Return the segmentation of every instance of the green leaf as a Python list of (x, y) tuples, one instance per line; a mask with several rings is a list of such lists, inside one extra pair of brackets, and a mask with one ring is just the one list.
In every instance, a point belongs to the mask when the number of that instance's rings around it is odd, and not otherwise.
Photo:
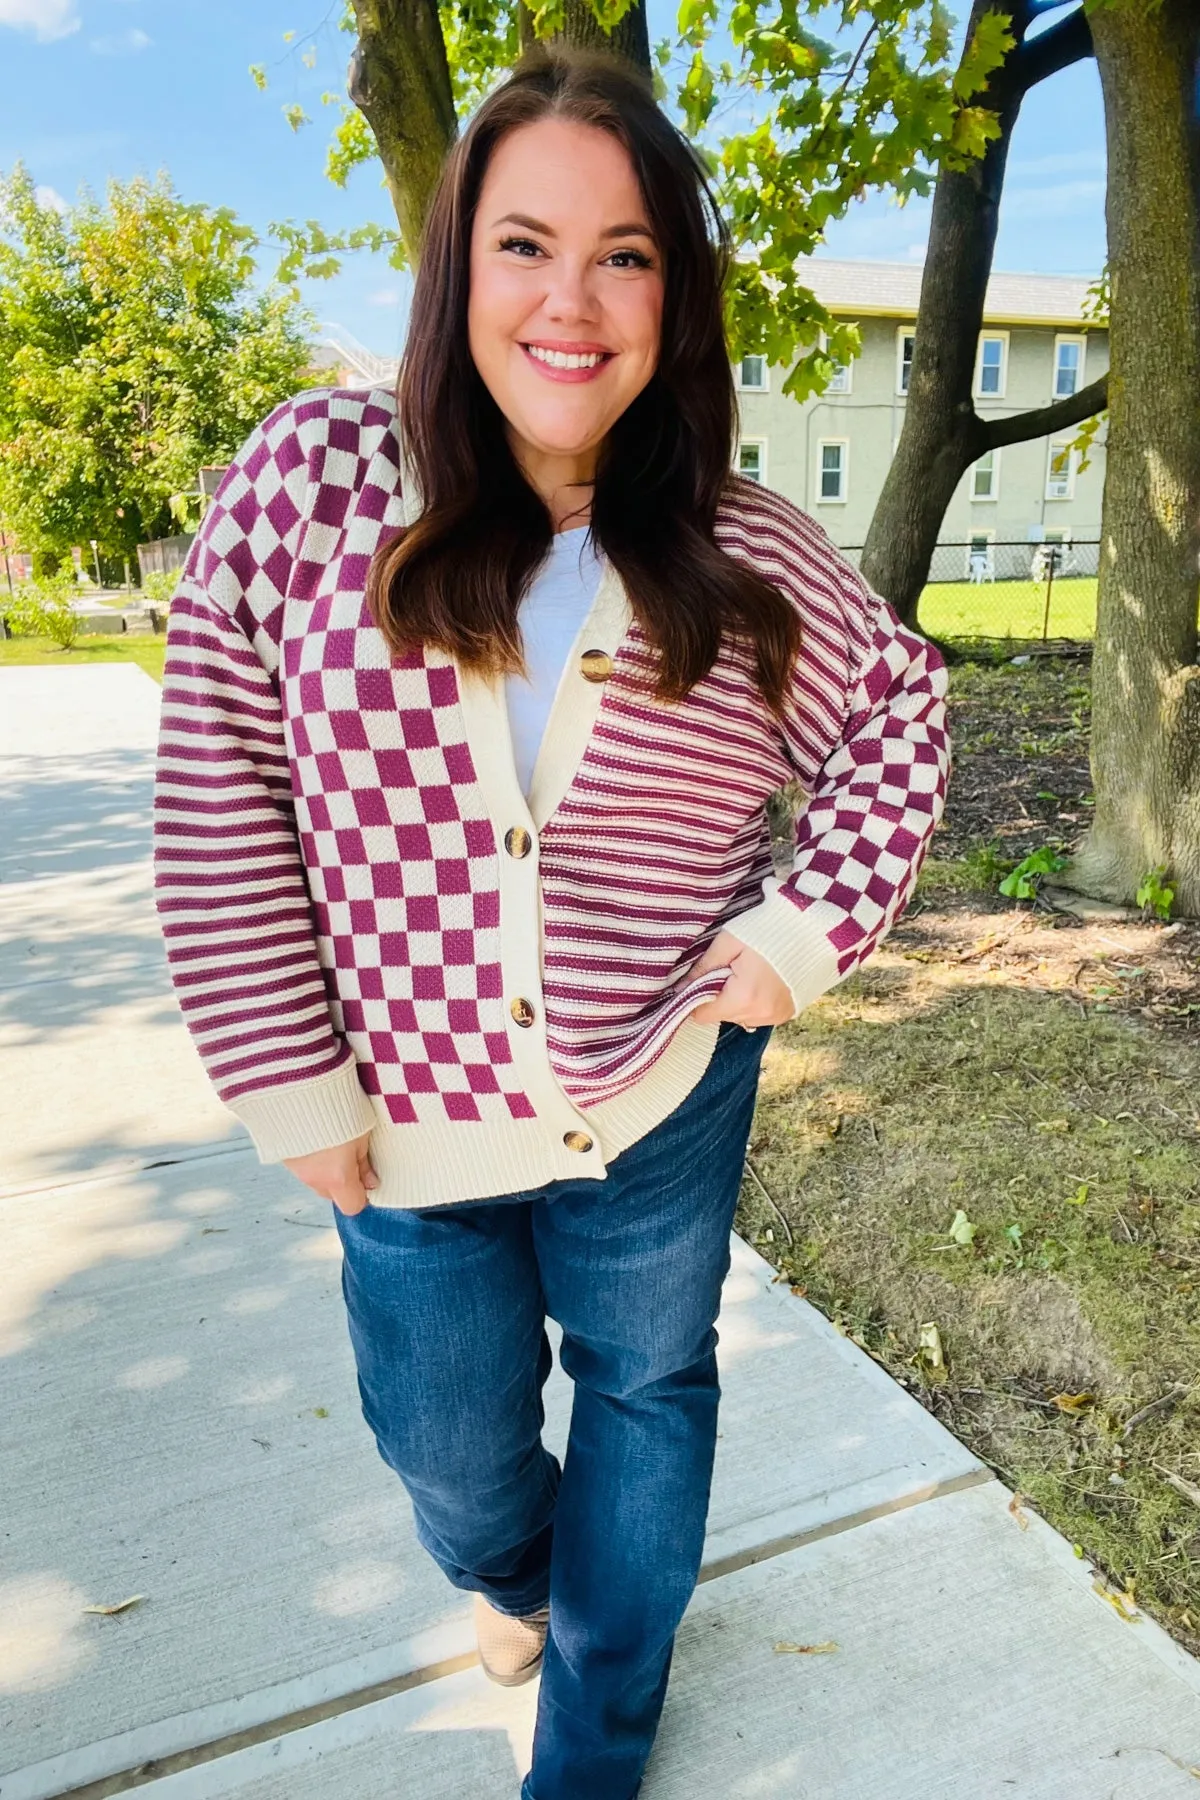
[(956, 1243), (965, 1246), (971, 1245), (976, 1234), (976, 1227), (968, 1218), (966, 1214), (962, 1209), (958, 1209), (949, 1229), (950, 1238)]
[(251, 77), (259, 91), (266, 91), (268, 85), (267, 68), (261, 64), (251, 64), (249, 70)]

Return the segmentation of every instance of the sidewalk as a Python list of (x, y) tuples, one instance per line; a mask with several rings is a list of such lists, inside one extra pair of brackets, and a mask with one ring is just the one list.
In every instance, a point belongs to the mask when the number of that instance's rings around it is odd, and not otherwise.
[[(149, 795), (158, 688), (137, 668), (0, 669), (0, 1199), (7, 1256), (0, 1291), (0, 1436), (4, 1446), (0, 1548), (0, 1800), (137, 1793), (147, 1800), (514, 1800), (527, 1757), (536, 1689), (495, 1690), (474, 1666), (468, 1607), (416, 1545), (406, 1499), (362, 1422), (340, 1291), (340, 1249), (328, 1208), (278, 1167), (260, 1166), (237, 1122), (213, 1100), (175, 1009), (159, 947), (148, 864)], [(643, 1800), (1197, 1800), (1200, 1762), (1200, 1668), (1146, 1617), (1126, 1623), (1092, 1588), (1091, 1570), (1033, 1514), (1023, 1530), (1000, 1483), (877, 1367), (736, 1240), (721, 1322), (724, 1404), (704, 1579), (680, 1634), (667, 1710)], [(548, 1439), (561, 1452), (571, 1398), (557, 1369), (548, 1390)], [(110, 1617), (83, 1609), (142, 1599)], [(814, 1656), (780, 1646), (832, 1645)]]

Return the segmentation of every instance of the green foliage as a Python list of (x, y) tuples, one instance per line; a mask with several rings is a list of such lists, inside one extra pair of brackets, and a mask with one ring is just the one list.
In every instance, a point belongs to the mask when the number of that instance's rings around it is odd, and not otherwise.
[(1067, 859), (1056, 849), (1050, 846), (1043, 846), (1026, 857), (999, 883), (999, 892), (1007, 897), (1021, 899), (1034, 899), (1042, 880), (1047, 875), (1057, 872), (1066, 866)]
[(70, 649), (82, 632), (84, 620), (69, 604), (75, 595), (74, 582), (68, 575), (44, 577), (40, 582), (23, 585), (4, 605), (4, 615), (9, 631), (16, 637), (49, 639), (64, 651)]
[(39, 202), (30, 177), (20, 166), (0, 189), (0, 517), (43, 564), (94, 537), (103, 556), (132, 556), (138, 542), (171, 530), (170, 497), (195, 489), (200, 466), (227, 461), (248, 432), (280, 400), (304, 386), (309, 334), (306, 317), (288, 294), (255, 287), (255, 234), (228, 211), (182, 204), (165, 178), (111, 184), (104, 206), (87, 195), (65, 215)]
[[(732, 352), (763, 354), (772, 366), (790, 368), (782, 390), (799, 400), (826, 387), (834, 367), (857, 354), (860, 336), (853, 324), (831, 317), (804, 284), (800, 262), (822, 244), (827, 227), (870, 191), (888, 191), (898, 203), (929, 193), (940, 167), (966, 168), (1000, 132), (995, 115), (987, 109), (986, 81), (1015, 43), (1002, 10), (985, 12), (956, 69), (951, 63), (951, 18), (940, 0), (697, 0), (679, 0), (675, 32), (652, 47), (656, 90), (707, 163), (738, 252), (728, 296), (727, 319)], [(441, 0), (439, 10), (456, 110), (465, 119), (515, 60), (519, 51), (517, 0)], [(285, 247), (281, 278), (333, 275), (347, 250), (388, 247), (395, 267), (407, 266), (407, 249), (391, 234), (326, 233), (313, 221), (302, 227), (290, 221), (273, 230)], [(323, 100), (341, 109), (326, 170), (338, 186), (377, 152), (369, 126), (335, 93)], [(551, 36), (563, 26), (563, 0), (531, 8), (537, 36)], [(633, 0), (590, 0), (597, 17), (609, 30), (624, 17)], [(717, 37), (732, 45), (733, 58), (713, 59)], [(339, 27), (354, 32), (353, 8), (345, 8)], [(839, 42), (826, 41), (817, 30), (836, 32)], [(251, 71), (262, 87), (265, 70)]]
[(180, 570), (159, 571), (155, 570), (144, 576), (141, 583), (143, 597), (150, 602), (161, 604), (170, 602), (173, 598), (179, 580)]
[(1135, 897), (1137, 904), (1163, 921), (1169, 920), (1175, 889), (1167, 883), (1168, 870), (1165, 865), (1158, 865), (1145, 874), (1137, 890)]

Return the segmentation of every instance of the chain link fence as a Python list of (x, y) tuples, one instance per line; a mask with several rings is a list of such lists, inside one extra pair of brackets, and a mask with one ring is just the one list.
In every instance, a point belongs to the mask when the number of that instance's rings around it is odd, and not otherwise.
[[(1012, 639), (1016, 641), (1091, 640), (1095, 629), (1099, 538), (1047, 537), (1044, 541), (998, 540), (981, 532), (961, 541), (937, 544), (919, 610), (920, 629), (940, 638)], [(842, 552), (857, 564), (861, 556), (861, 546), (849, 546)]]

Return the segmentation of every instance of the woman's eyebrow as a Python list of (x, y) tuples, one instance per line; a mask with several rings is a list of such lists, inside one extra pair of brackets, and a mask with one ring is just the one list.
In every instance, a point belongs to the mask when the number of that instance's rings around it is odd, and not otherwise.
[[(516, 213), (509, 213), (494, 221), (493, 229), (505, 223), (515, 224), (553, 238), (558, 236), (552, 227), (527, 215)], [(639, 222), (629, 222), (606, 228), (600, 234), (602, 238), (610, 238), (637, 235), (653, 240), (653, 234), (648, 227)]]

